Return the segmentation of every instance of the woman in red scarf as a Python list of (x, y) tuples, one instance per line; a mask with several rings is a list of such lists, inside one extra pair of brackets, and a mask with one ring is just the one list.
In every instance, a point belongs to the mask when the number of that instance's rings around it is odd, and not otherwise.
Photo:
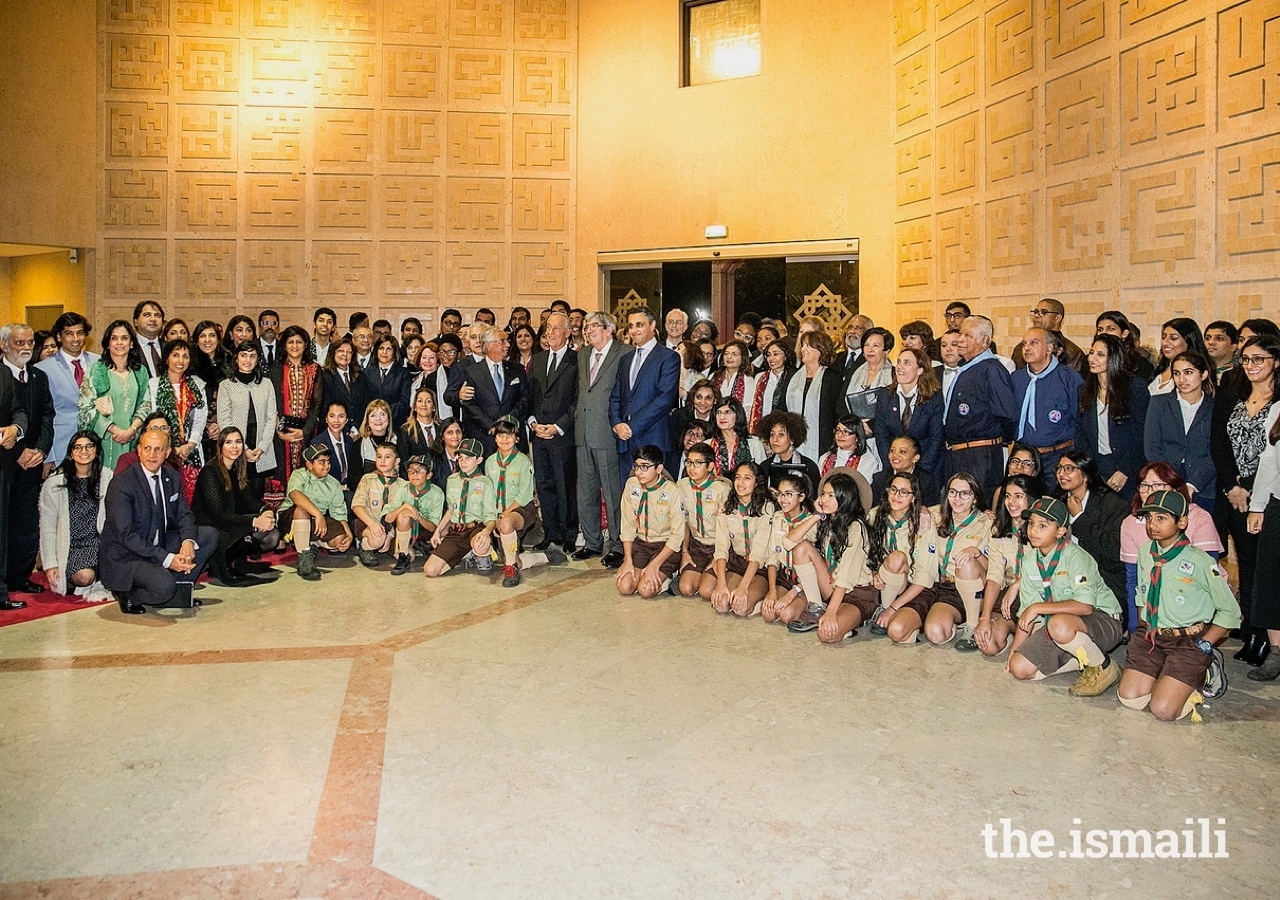
[(280, 417), (277, 431), (278, 447), (277, 454), (283, 465), (281, 480), (285, 485), (294, 470), (303, 467), (302, 451), (315, 435), (323, 396), (323, 382), (319, 365), (315, 362), (309, 336), (300, 326), (289, 326), (280, 336), (284, 349), (284, 357), (273, 365), (269, 376), (275, 388)]
[(192, 358), (191, 345), (185, 340), (173, 340), (164, 346), (162, 363), (164, 371), (149, 381), (148, 394), (151, 408), (164, 414), (169, 424), (171, 440), (171, 461), (179, 470), (184, 497), (190, 505), (199, 472), (204, 462), (202, 440), (208, 419), (209, 407), (206, 384), (197, 376), (190, 373)]

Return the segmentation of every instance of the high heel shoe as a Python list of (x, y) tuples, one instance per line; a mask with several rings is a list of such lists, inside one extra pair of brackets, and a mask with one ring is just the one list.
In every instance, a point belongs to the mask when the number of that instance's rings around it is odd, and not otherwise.
[[(1241, 648), (1233, 655), (1233, 659), (1248, 662), (1260, 649), (1259, 645), (1266, 643), (1265, 639), (1259, 630), (1250, 628), (1246, 632), (1243, 639)], [(1257, 663), (1249, 663), (1253, 666)]]
[(1272, 647), (1268, 639), (1265, 631), (1261, 631), (1261, 639), (1257, 648), (1253, 654), (1244, 660), (1250, 667), (1260, 667), (1265, 663), (1272, 652)]

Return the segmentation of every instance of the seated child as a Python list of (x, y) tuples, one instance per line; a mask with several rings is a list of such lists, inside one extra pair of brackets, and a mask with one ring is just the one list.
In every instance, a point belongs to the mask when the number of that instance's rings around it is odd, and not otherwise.
[(540, 513), (534, 499), (535, 482), (531, 460), (515, 448), (521, 425), (513, 416), (507, 415), (499, 419), (491, 429), (497, 449), (485, 462), (485, 473), (494, 487), (497, 512), (497, 527), (503, 558), (503, 587), (515, 587), (521, 583), (523, 569), (546, 564), (563, 565), (568, 559), (560, 548), (549, 544), (545, 552), (520, 552), (520, 543), (526, 534), (538, 521)]
[(1056, 674), (1078, 671), (1082, 672), (1068, 692), (1075, 696), (1098, 696), (1120, 679), (1119, 667), (1108, 655), (1120, 642), (1124, 633), (1123, 614), (1118, 600), (1102, 579), (1096, 562), (1090, 554), (1069, 539), (1069, 512), (1064, 501), (1043, 496), (1025, 511), (1028, 550), (1021, 555), (1018, 628), (1006, 668), (1019, 680), (1040, 680)]
[(341, 485), (330, 475), (331, 463), (329, 447), (314, 443), (303, 450), (304, 468), (297, 469), (290, 476), (284, 501), (277, 515), (277, 521), (290, 523), (295, 548), (298, 554), (297, 570), (300, 577), (309, 581), (319, 580), (322, 576), (316, 565), (316, 553), (312, 546), (312, 540), (324, 548), (343, 553), (349, 549), (353, 539)]
[(1026, 521), (1022, 514), (1043, 495), (1043, 479), (1037, 476), (1016, 474), (1005, 478), (999, 490), (1000, 500), (992, 536), (988, 541), (986, 579), (981, 608), (972, 638), (957, 641), (956, 650), (962, 652), (981, 651), (984, 656), (993, 657), (1005, 651), (1017, 627), (1018, 610), (1017, 593), (1018, 564), (1024, 547)]
[(870, 518), (870, 545), (867, 564), (875, 573), (872, 584), (880, 591), (880, 610), (875, 614), (869, 629), (873, 635), (887, 635), (898, 645), (916, 645), (933, 602), (933, 590), (938, 570), (938, 539), (931, 516), (923, 504), (921, 483), (914, 473), (896, 473), (890, 480)]
[(797, 620), (806, 609), (807, 603), (795, 568), (800, 563), (795, 548), (803, 541), (812, 541), (812, 532), (818, 521), (809, 496), (811, 491), (807, 477), (801, 472), (787, 472), (776, 480), (775, 496), (778, 509), (771, 524), (770, 557), (767, 575), (768, 587), (760, 612), (766, 622), (780, 622), (785, 625)]
[(620, 530), (624, 559), (615, 579), (619, 593), (626, 597), (637, 593), (644, 598), (653, 598), (666, 589), (678, 569), (685, 532), (685, 517), (681, 511), (679, 494), (674, 483), (664, 476), (662, 451), (656, 445), (645, 445), (638, 451), (632, 475), (625, 484), (621, 499)]
[(375, 470), (363, 476), (352, 496), (351, 511), (354, 517), (353, 534), (358, 544), (358, 559), (364, 566), (372, 568), (378, 565), (380, 553), (390, 552), (394, 539), (394, 527), (388, 527), (386, 516), (393, 496), (398, 494), (404, 482), (398, 477), (399, 465), (398, 452), (394, 444), (382, 443), (377, 446), (374, 459)]
[[(1186, 496), (1177, 490), (1162, 490), (1152, 493), (1140, 509), (1150, 541), (1139, 549), (1137, 599), (1140, 622), (1128, 647), (1128, 652), (1118, 691), (1121, 704), (1137, 711), (1149, 706), (1155, 717), (1168, 722), (1191, 715), (1193, 721), (1200, 721), (1196, 708), (1204, 699), (1199, 690), (1216, 697), (1225, 689), (1221, 653), (1214, 649), (1241, 620), (1239, 606), (1215, 561), (1202, 549), (1192, 546), (1186, 532), (1190, 510)], [(1207, 673), (1216, 684), (1206, 685)]]
[(774, 509), (770, 494), (758, 467), (753, 461), (737, 464), (733, 473), (734, 494), (717, 522), (713, 569), (703, 576), (699, 592), (719, 613), (731, 612), (745, 618), (758, 612), (768, 587), (764, 573), (767, 569), (769, 555), (769, 542)]
[(424, 564), (424, 574), (428, 577), (437, 577), (446, 573), (464, 560), (469, 553), (474, 554), (478, 573), (487, 576), (492, 570), (490, 534), (497, 524), (496, 500), (493, 485), (480, 469), (483, 457), (483, 446), (477, 438), (466, 438), (459, 445), (457, 459), (459, 470), (449, 476), (445, 490), (447, 507), (431, 540), (434, 550)]
[(406, 465), (407, 480), (402, 480), (399, 491), (392, 499), (384, 516), (385, 521), (394, 522), (396, 562), (391, 575), (401, 575), (407, 573), (412, 563), (415, 545), (422, 543), (429, 545), (443, 514), (445, 501), (443, 490), (430, 483), (434, 462), (429, 456), (416, 455), (409, 458)]
[(686, 477), (680, 479), (676, 485), (681, 501), (681, 509), (687, 523), (677, 589), (682, 596), (691, 597), (697, 594), (704, 576), (710, 572), (714, 555), (717, 529), (717, 518), (728, 501), (732, 491), (727, 481), (717, 479), (711, 471), (713, 452), (708, 443), (697, 443), (686, 451)]

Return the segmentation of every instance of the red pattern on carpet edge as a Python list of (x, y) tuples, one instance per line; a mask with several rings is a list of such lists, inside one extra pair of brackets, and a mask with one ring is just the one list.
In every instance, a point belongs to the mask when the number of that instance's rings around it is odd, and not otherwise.
[[(25, 601), (28, 605), (23, 609), (12, 611), (0, 611), (0, 627), (8, 626), (36, 620), (68, 612), (101, 606), (114, 600), (93, 603), (73, 601), (62, 595), (53, 594), (48, 591), (48, 582), (42, 570), (38, 570), (31, 575), (32, 581), (46, 588), (43, 593), (34, 594), (11, 592), (10, 599)], [(296, 552), (290, 548), (262, 555), (260, 559), (274, 566), (296, 563)], [(205, 572), (197, 582), (203, 584), (209, 580), (209, 575)]]

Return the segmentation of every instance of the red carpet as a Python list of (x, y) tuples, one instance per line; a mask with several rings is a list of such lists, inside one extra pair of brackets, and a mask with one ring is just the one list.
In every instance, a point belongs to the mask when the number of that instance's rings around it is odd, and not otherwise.
[[(62, 595), (53, 594), (48, 591), (48, 582), (42, 570), (32, 573), (31, 580), (47, 589), (41, 594), (11, 593), (10, 599), (24, 601), (28, 604), (24, 609), (12, 611), (0, 611), (0, 627), (18, 624), (68, 612), (101, 606), (103, 602), (96, 603), (78, 602)], [(274, 566), (296, 562), (296, 552), (290, 546), (287, 550), (266, 554), (260, 558)], [(207, 581), (209, 576), (205, 574), (200, 577), (200, 583)]]

